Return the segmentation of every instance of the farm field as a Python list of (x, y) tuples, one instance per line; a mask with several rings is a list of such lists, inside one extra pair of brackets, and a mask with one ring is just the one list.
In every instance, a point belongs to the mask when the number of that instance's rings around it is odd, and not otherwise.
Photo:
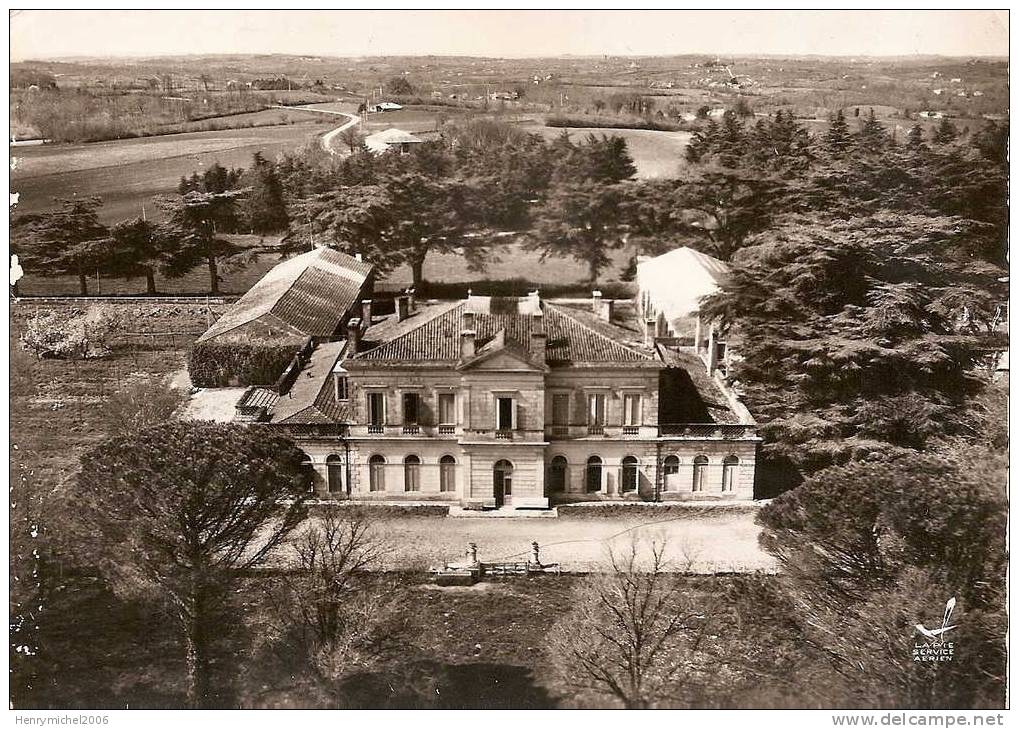
[(572, 141), (581, 141), (589, 134), (623, 137), (626, 141), (628, 150), (637, 169), (637, 179), (655, 179), (675, 177), (686, 164), (684, 154), (687, 145), (692, 135), (688, 132), (680, 132), (627, 129), (530, 127), (525, 125), (522, 129), (540, 135), (546, 139), (554, 139), (566, 131)]
[(148, 213), (155, 213), (150, 197), (173, 192), (180, 178), (205, 169), (217, 161), (225, 167), (246, 167), (257, 150), (270, 159), (282, 152), (297, 148), (337, 125), (331, 118), (290, 125), (193, 133), (76, 145), (61, 145), (18, 148), (17, 167), (11, 174), (12, 191), (19, 193), (18, 213), (39, 212), (53, 207), (53, 199), (87, 195), (100, 195), (104, 201), (102, 216), (105, 222), (114, 222), (139, 215), (144, 204)]

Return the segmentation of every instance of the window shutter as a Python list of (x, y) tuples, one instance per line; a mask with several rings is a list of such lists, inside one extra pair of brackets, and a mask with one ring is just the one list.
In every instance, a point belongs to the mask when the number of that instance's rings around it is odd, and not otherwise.
[(578, 390), (575, 395), (574, 413), (570, 424), (583, 424), (587, 422), (587, 404), (584, 392)]
[(522, 428), (522, 419), (524, 414), (521, 403), (515, 398), (513, 400), (513, 411), (512, 418), (513, 422), (512, 427), (513, 430), (518, 430)]
[(419, 400), (418, 409), (419, 407), (418, 420), (419, 424), (427, 426), (433, 425), (434, 423), (433, 415), (432, 398), (426, 395), (419, 396)]

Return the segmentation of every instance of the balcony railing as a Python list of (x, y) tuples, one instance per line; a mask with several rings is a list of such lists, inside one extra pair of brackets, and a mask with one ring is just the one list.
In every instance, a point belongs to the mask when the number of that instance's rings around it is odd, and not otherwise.
[(438, 425), (438, 435), (451, 435), (455, 434), (456, 429), (456, 425)]
[(740, 424), (702, 424), (680, 423), (678, 424), (660, 424), (659, 429), (660, 435), (674, 437), (706, 438), (739, 439), (756, 436), (756, 426)]
[(640, 430), (640, 426), (632, 425), (623, 425), (622, 428), (622, 435), (627, 436), (634, 436), (639, 435)]
[(513, 440), (513, 435), (512, 431), (508, 430), (496, 430), (495, 433), (495, 438), (498, 440)]
[(421, 431), (420, 427), (416, 424), (405, 424), (402, 428), (402, 433), (405, 435), (418, 435)]
[(550, 428), (550, 432), (553, 437), (568, 437), (570, 434), (570, 429), (569, 425), (552, 425)]
[(383, 425), (379, 425), (369, 424), (367, 427), (368, 434), (382, 434), (385, 432), (385, 428)]
[(604, 435), (604, 425), (600, 424), (588, 424), (587, 431), (589, 435)]

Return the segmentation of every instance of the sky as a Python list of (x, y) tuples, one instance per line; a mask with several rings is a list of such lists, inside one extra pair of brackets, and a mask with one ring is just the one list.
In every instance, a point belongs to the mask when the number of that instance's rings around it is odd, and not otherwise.
[(828, 11), (795, 11), (541, 10), (243, 11), (163, 10), (159, 11), (11, 10), (10, 49), (11, 61), (77, 56), (139, 56), (247, 53), (346, 56), (395, 55), (467, 55), (497, 57), (526, 57), (566, 55), (676, 55), (680, 54), (885, 56), (892, 55), (1008, 56), (1008, 11), (874, 10)]

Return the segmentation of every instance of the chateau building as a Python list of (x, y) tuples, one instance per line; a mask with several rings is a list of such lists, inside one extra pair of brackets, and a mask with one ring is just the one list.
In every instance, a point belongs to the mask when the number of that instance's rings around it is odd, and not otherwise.
[(467, 296), (466, 300), (415, 302), (413, 295), (397, 296), (391, 314), (379, 315), (379, 303), (365, 298), (347, 312), (345, 335), (304, 347), (276, 386), (248, 386), (235, 405), (233, 420), (286, 430), (307, 454), (318, 498), (450, 502), (469, 508), (543, 508), (556, 503), (597, 500), (752, 500), (758, 439), (754, 420), (718, 377), (710, 376), (694, 346), (676, 346), (672, 337), (646, 338), (637, 303), (605, 301), (596, 291), (590, 300), (543, 300), (536, 291), (524, 297)]

